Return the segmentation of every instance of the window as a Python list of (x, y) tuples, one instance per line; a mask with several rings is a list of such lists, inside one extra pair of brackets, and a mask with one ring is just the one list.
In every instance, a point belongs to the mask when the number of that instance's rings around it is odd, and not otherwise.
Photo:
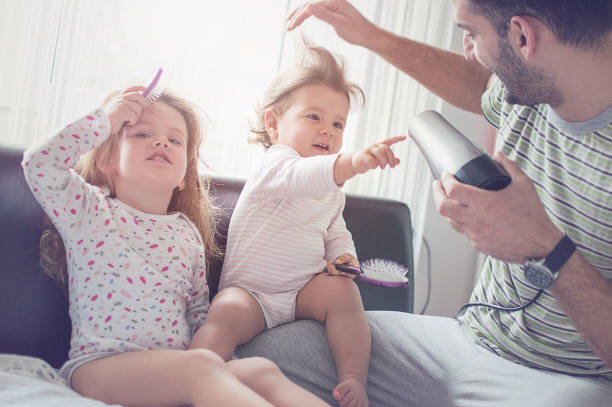
[[(50, 133), (99, 105), (110, 91), (143, 82), (160, 67), (164, 68), (172, 89), (199, 104), (210, 118), (202, 156), (216, 172), (245, 177), (257, 162), (262, 149), (247, 144), (249, 118), (255, 102), (275, 73), (291, 60), (298, 36), (284, 31), (285, 17), (302, 1), (282, 0), (240, 0), (224, 1), (176, 0), (5, 0), (0, 3), (0, 81), (0, 142), (29, 146), (41, 141)], [(439, 100), (414, 81), (368, 50), (345, 43), (324, 23), (311, 18), (304, 24), (303, 31), (310, 40), (344, 56), (351, 78), (365, 90), (367, 107), (351, 112), (345, 132), (344, 151), (353, 151), (386, 137), (406, 133), (410, 119), (420, 111), (438, 106)], [(410, 38), (446, 48), (450, 45), (452, 28), (451, 3), (445, 0), (353, 0), (353, 4), (369, 19), (385, 29)], [(430, 185), (430, 176), (422, 158), (410, 141), (394, 147), (403, 164), (393, 170), (373, 171), (350, 180), (345, 187), (346, 191), (398, 199), (407, 202), (412, 211), (415, 231), (415, 254), (419, 248)]]

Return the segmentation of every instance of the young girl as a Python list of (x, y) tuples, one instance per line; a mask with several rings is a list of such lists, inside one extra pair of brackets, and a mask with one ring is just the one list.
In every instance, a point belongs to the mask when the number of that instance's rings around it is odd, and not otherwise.
[[(166, 94), (153, 104), (146, 102), (140, 92), (145, 88), (131, 87), (104, 106), (65, 128), (39, 148), (27, 151), (22, 163), (29, 186), (60, 234), (66, 248), (69, 301), (72, 331), (69, 359), (59, 372), (80, 394), (108, 403), (135, 406), (175, 406), (187, 404), (197, 406), (323, 406), (324, 402), (292, 383), (268, 360), (257, 358), (225, 362), (212, 352), (205, 350), (186, 350), (195, 332), (205, 318), (208, 307), (205, 249), (214, 254), (214, 227), (210, 213), (211, 203), (197, 172), (197, 154), (201, 139), (198, 111), (185, 100)], [(71, 169), (83, 155), (76, 171)]]
[[(346, 80), (342, 64), (328, 51), (320, 47), (308, 46), (308, 52), (313, 58), (279, 76), (270, 86), (258, 112), (258, 120), (253, 131), (267, 150), (258, 169), (247, 181), (231, 218), (226, 254), (220, 282), (221, 291), (214, 299), (206, 321), (192, 347), (202, 347), (213, 350), (227, 360), (231, 358), (236, 346), (247, 341), (263, 329), (298, 319), (306, 318), (319, 320), (326, 325), (328, 338), (338, 369), (339, 383), (332, 394), (343, 406), (367, 406), (366, 386), (370, 349), (370, 332), (358, 289), (351, 279), (337, 272), (332, 263), (345, 263), (358, 266), (353, 242), (342, 215), (346, 199), (340, 187), (350, 178), (377, 167), (395, 167), (399, 162), (389, 146), (406, 137), (389, 138), (356, 153), (339, 154), (351, 97), (363, 95), (360, 88)], [(321, 273), (327, 266), (328, 274)]]

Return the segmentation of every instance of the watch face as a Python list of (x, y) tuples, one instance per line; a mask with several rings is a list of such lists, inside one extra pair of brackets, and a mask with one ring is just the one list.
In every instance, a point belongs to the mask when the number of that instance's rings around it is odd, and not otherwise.
[(553, 275), (548, 268), (540, 264), (531, 264), (526, 267), (525, 271), (525, 275), (529, 282), (541, 289), (549, 287), (554, 281)]

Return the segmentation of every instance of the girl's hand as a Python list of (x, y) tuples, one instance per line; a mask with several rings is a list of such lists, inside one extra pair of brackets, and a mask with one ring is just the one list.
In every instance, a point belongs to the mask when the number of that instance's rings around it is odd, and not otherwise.
[(374, 169), (378, 167), (382, 169), (388, 165), (392, 168), (399, 164), (400, 160), (394, 154), (390, 147), (392, 145), (398, 142), (405, 140), (407, 136), (399, 136), (385, 139), (380, 142), (373, 144), (365, 149), (353, 154), (351, 162), (355, 172), (359, 174), (364, 173), (369, 170)]
[(111, 124), (111, 134), (117, 134), (124, 125), (134, 125), (138, 120), (143, 109), (148, 105), (141, 93), (145, 88), (141, 86), (134, 86), (123, 91), (120, 95), (106, 103), (103, 108), (108, 117)]
[(334, 264), (345, 264), (356, 267), (360, 267), (359, 261), (350, 253), (344, 253), (339, 256), (335, 259), (333, 264), (328, 261), (327, 270), (329, 275), (340, 275), (354, 279), (356, 276), (355, 274), (347, 273), (338, 271), (334, 266)]

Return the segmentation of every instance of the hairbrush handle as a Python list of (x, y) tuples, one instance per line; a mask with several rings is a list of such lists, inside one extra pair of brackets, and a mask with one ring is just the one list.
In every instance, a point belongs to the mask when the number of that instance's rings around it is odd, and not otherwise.
[(147, 87), (142, 93), (142, 96), (146, 98), (149, 94), (155, 87), (159, 81), (163, 70), (164, 69), (160, 68), (159, 69), (157, 73), (154, 77), (153, 79)]
[(346, 264), (333, 264), (333, 265), (338, 271), (343, 272), (344, 272), (356, 275), (360, 275), (363, 273), (362, 272), (361, 268), (353, 266)]
[(410, 124), (409, 133), (426, 160), (435, 179), (440, 179), (443, 172), (447, 171), (453, 174), (460, 182), (475, 186), (479, 188), (490, 190), (499, 190), (504, 188), (511, 182), (511, 178), (504, 169), (483, 150), (472, 142), (437, 112), (432, 110), (427, 110), (416, 115)]
[(387, 287), (403, 287), (408, 285), (409, 281), (405, 276), (408, 271), (406, 267), (398, 263), (383, 259), (372, 259), (362, 262), (361, 267), (357, 267), (346, 264), (333, 264), (338, 271), (356, 275), (359, 280), (370, 284)]

